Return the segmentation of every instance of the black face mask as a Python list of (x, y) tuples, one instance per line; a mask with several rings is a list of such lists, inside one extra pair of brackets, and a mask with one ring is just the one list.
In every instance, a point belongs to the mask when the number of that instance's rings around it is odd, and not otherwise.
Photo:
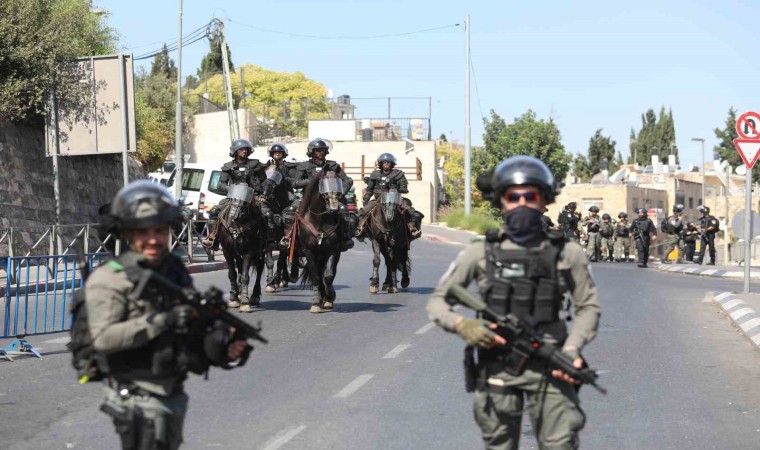
[(507, 212), (503, 215), (505, 222), (505, 230), (510, 239), (519, 244), (525, 243), (542, 232), (543, 227), (541, 218), (543, 214), (540, 210), (526, 206), (520, 206)]

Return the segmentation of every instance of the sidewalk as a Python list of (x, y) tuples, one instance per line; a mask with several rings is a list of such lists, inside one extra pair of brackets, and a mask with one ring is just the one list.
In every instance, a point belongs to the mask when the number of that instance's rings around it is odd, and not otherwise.
[(424, 224), (422, 228), (422, 234), (421, 239), (455, 245), (465, 246), (470, 244), (475, 239), (482, 236), (472, 231), (459, 229), (450, 228), (440, 223), (434, 224)]
[[(715, 277), (722, 278), (731, 278), (742, 279), (744, 276), (744, 267), (740, 266), (705, 265), (689, 264), (665, 264), (659, 263), (656, 267), (661, 271), (694, 275)], [(752, 266), (750, 275), (751, 279), (760, 279), (760, 266)]]
[(760, 350), (760, 314), (756, 311), (760, 310), (760, 294), (735, 294), (728, 292), (721, 293), (713, 293), (712, 298), (713, 302), (721, 308), (728, 316), (731, 320), (750, 341), (755, 348)]

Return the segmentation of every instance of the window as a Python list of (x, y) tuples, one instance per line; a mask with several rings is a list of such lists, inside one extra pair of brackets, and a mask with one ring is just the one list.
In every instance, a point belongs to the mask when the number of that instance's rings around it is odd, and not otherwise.
[(683, 191), (676, 191), (675, 196), (675, 204), (684, 204), (685, 202), (685, 195)]
[[(200, 192), (204, 174), (204, 169), (196, 169), (184, 168), (183, 171), (183, 190)], [(167, 183), (167, 186), (173, 186), (174, 182), (174, 178), (176, 173), (176, 171), (172, 173), (172, 174)]]
[(634, 196), (632, 203), (632, 210), (634, 211), (639, 208), (638, 207), (639, 203), (638, 202), (638, 198), (635, 198)]
[(703, 205), (703, 200), (704, 199), (700, 198), (698, 200), (698, 205)]
[(586, 212), (592, 205), (596, 205), (601, 211), (603, 208), (603, 199), (601, 198), (592, 198), (590, 199), (583, 199), (583, 208), (582, 212)]
[(693, 209), (694, 208), (693, 201), (693, 197), (689, 197), (688, 206), (689, 209)]
[(662, 201), (657, 201), (657, 208), (661, 210), (664, 210), (664, 202)]
[(208, 187), (208, 190), (214, 193), (221, 195), (226, 195), (219, 191), (219, 185), (220, 179), (222, 172), (218, 170), (214, 170), (211, 174)]

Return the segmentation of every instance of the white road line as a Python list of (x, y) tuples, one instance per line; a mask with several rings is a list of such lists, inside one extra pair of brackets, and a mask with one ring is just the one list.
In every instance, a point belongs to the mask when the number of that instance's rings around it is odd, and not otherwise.
[(70, 337), (62, 337), (60, 338), (52, 339), (50, 340), (42, 341), (42, 343), (63, 344), (67, 344), (70, 340)]
[(435, 326), (435, 323), (434, 322), (430, 322), (416, 331), (417, 332), (413, 333), (419, 335), (424, 334), (430, 330)]
[(394, 358), (400, 354), (406, 349), (410, 347), (410, 345), (408, 344), (400, 344), (383, 356), (383, 359), (390, 359)]
[(267, 443), (262, 450), (275, 450), (279, 449), (296, 436), (307, 428), (305, 425), (298, 425), (300, 426), (286, 428), (285, 430), (271, 439)]
[(375, 376), (372, 374), (364, 374), (359, 376), (350, 383), (340, 391), (333, 397), (338, 398), (346, 398), (348, 397), (358, 390), (372, 378)]

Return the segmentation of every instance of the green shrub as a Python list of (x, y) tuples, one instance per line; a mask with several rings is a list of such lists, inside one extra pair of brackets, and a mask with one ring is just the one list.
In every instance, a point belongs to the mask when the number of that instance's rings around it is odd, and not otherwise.
[(439, 211), (439, 216), (441, 221), (446, 223), (450, 228), (459, 228), (473, 231), (483, 235), (487, 229), (500, 227), (501, 223), (488, 214), (478, 210), (473, 210), (471, 215), (467, 216), (463, 209), (448, 209)]

